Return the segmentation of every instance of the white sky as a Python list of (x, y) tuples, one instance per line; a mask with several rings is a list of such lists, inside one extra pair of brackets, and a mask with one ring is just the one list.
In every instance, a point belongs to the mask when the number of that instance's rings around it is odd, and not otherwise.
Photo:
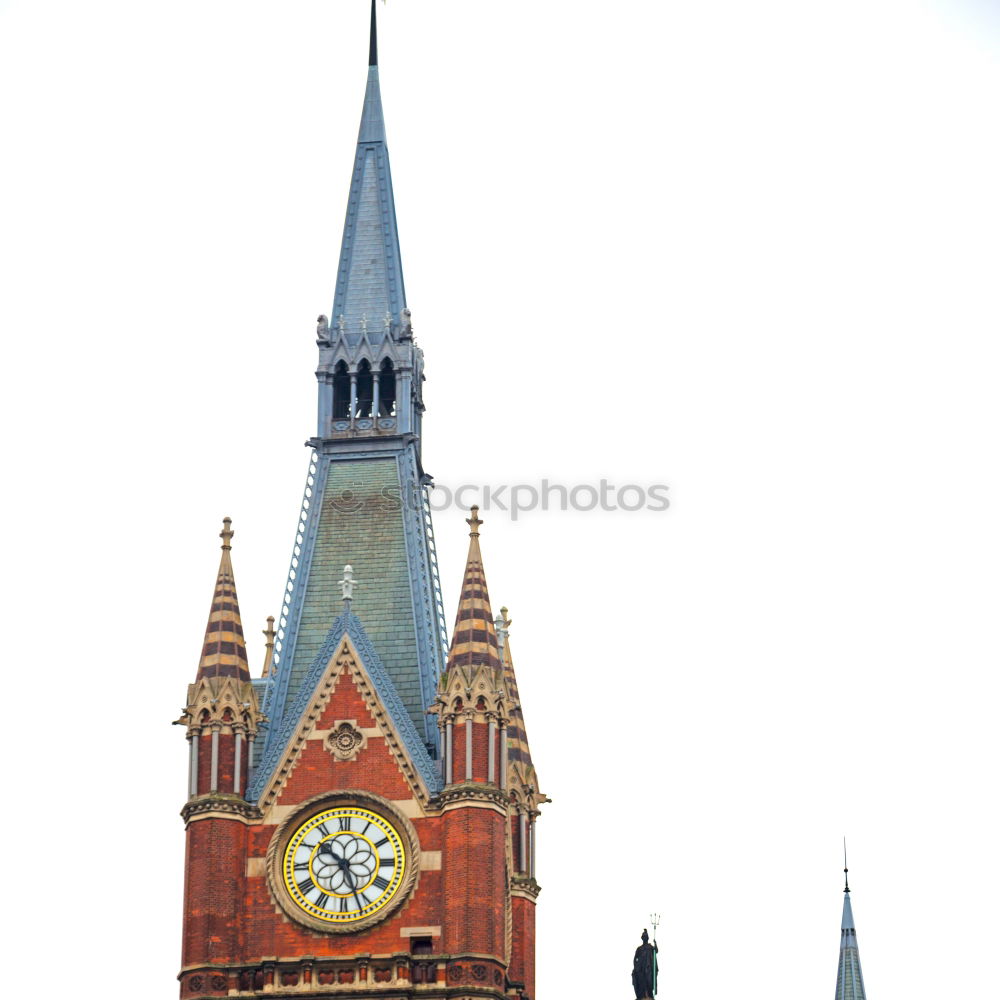
[[(989, 0), (858, 0), (611, 4), (392, 0), (380, 13), (382, 79), (409, 302), (428, 364), (425, 466), (443, 482), (670, 483), (669, 513), (484, 515), (483, 545), (492, 597), (512, 610), (514, 650), (532, 748), (551, 805), (540, 822), (539, 1000), (578, 994), (628, 997), (631, 955), (650, 910), (662, 911), (663, 997), (794, 999), (832, 995), (839, 938), (841, 835), (848, 836), (863, 966), (871, 1000), (995, 996), (998, 921), (997, 676), (1000, 539), (997, 513), (1000, 13)], [(25, 931), (9, 987), (77, 988), (114, 951), (106, 995), (175, 998), (179, 953), (186, 747), (174, 719), (196, 667), (226, 513), (234, 517), (236, 578), (254, 662), (263, 655), (256, 631), (279, 606), (314, 421), (315, 315), (328, 311), (365, 75), (366, 2), (14, 2), (0, 2), (0, 253), (7, 572), (8, 906)], [(462, 513), (436, 517), (449, 619), (453, 615), (467, 538)]]

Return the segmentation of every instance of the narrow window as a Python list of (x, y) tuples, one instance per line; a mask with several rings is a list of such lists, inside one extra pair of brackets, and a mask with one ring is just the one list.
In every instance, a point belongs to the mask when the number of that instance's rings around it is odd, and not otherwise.
[(410, 950), (412, 955), (427, 955), (431, 954), (433, 950), (431, 937), (410, 937)]
[(373, 397), (373, 377), (370, 364), (366, 359), (359, 364), (357, 380), (357, 406), (355, 418), (360, 419), (371, 417), (371, 413)]
[(337, 362), (334, 370), (333, 387), (333, 404), (332, 413), (334, 419), (347, 419), (349, 415), (350, 387), (350, 380), (345, 362), (342, 360)]
[(379, 375), (379, 416), (390, 417), (395, 415), (395, 405), (396, 381), (392, 361), (386, 357), (381, 364)]

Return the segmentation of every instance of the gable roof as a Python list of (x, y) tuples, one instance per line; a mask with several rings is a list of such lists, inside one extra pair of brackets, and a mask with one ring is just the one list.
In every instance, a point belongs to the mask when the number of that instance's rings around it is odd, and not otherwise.
[(285, 713), (279, 730), (271, 734), (265, 753), (253, 771), (247, 793), (248, 800), (257, 801), (264, 795), (275, 772), (283, 761), (302, 721), (315, 697), (317, 687), (323, 679), (329, 664), (345, 636), (349, 637), (375, 690), (376, 695), (397, 733), (410, 760), (431, 795), (437, 794), (444, 787), (439, 771), (419, 736), (412, 720), (389, 677), (359, 618), (346, 609), (332, 624), (322, 645), (297, 692), (294, 702)]

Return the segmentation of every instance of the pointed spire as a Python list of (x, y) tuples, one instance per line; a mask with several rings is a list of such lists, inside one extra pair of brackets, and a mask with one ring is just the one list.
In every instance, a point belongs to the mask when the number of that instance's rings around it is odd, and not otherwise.
[(479, 528), (483, 523), (478, 516), (479, 507), (472, 506), (471, 517), (466, 519), (470, 527), (470, 542), (451, 648), (448, 658), (448, 670), (455, 666), (470, 666), (486, 664), (499, 671), (501, 667), (498, 642), (482, 561), (479, 543)]
[(841, 943), (836, 994), (836, 1000), (867, 1000), (862, 975), (849, 886), (847, 879), (848, 871), (846, 863), (846, 842), (845, 845), (845, 879), (844, 898), (841, 933)]
[(232, 677), (249, 682), (248, 661), (241, 622), (231, 558), (231, 543), (234, 533), (231, 528), (231, 518), (225, 517), (220, 535), (223, 541), (221, 558), (197, 678)]
[(372, 0), (368, 75), (344, 230), (334, 303), (331, 315), (341, 320), (348, 336), (355, 343), (360, 337), (362, 317), (400, 316), (406, 307), (402, 270), (377, 63), (377, 33), (375, 4)]

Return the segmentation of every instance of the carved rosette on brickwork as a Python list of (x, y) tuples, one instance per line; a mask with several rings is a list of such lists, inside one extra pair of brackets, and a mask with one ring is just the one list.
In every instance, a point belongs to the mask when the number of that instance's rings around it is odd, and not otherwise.
[(349, 761), (355, 759), (360, 752), (367, 744), (367, 738), (358, 728), (355, 720), (337, 720), (324, 742), (324, 747), (339, 761)]

